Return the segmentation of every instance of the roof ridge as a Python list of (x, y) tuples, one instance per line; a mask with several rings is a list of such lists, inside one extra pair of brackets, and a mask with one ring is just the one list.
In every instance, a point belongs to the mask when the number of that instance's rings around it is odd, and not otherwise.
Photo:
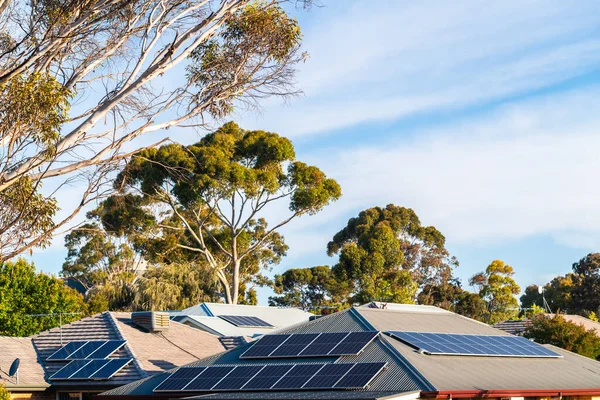
[[(124, 347), (126, 351), (133, 360), (132, 361), (136, 368), (143, 378), (150, 376), (146, 372), (141, 366), (136, 355), (131, 347), (126, 343)], [(118, 336), (123, 340), (128, 340), (123, 333), (114, 317), (110, 311), (107, 311), (102, 314), (108, 314), (108, 319), (111, 325), (115, 330)]]

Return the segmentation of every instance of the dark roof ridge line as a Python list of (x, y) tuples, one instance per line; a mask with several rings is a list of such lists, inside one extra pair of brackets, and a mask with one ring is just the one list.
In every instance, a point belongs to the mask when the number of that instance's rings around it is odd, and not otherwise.
[[(141, 366), (135, 353), (131, 348), (127, 342), (124, 347), (129, 356), (132, 358), (132, 362), (136, 368), (143, 378), (150, 377), (146, 372)], [(118, 325), (114, 317), (110, 311), (107, 311), (102, 314), (107, 314), (109, 322), (121, 340), (126, 340), (128, 343), (127, 339)]]
[(338, 312), (317, 318), (311, 321), (302, 321), (295, 324), (288, 326), (284, 327), (267, 334), (285, 334), (301, 326), (310, 326), (314, 325), (318, 321), (322, 321), (326, 319), (332, 318), (334, 316), (338, 316), (342, 313), (347, 313), (352, 309), (347, 309)]
[(380, 341), (386, 349), (387, 349), (392, 353), (402, 366), (406, 368), (410, 372), (411, 372), (418, 381), (423, 384), (424, 388), (422, 391), (436, 391), (437, 389), (418, 369), (407, 360), (404, 357), (396, 348), (389, 343), (389, 340), (396, 340), (389, 336), (387, 336), (382, 331), (379, 335)]

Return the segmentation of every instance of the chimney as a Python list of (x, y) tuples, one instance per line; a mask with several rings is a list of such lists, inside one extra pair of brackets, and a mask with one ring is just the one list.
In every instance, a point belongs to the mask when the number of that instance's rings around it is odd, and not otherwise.
[(133, 312), (131, 317), (133, 324), (151, 333), (167, 331), (169, 328), (169, 313), (163, 312), (150, 311), (148, 312)]

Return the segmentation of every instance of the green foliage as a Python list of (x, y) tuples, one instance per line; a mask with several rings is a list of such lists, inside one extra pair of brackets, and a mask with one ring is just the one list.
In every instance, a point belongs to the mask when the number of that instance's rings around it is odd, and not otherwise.
[[(125, 236), (150, 263), (191, 263), (202, 269), (208, 269), (217, 278), (223, 298), (228, 302), (254, 302), (253, 287), (269, 284), (263, 273), (279, 262), (288, 249), (283, 237), (276, 230), (297, 216), (314, 214), (342, 195), (339, 185), (315, 167), (296, 161), (293, 145), (287, 138), (266, 131), (246, 131), (231, 121), (190, 147), (173, 144), (147, 150), (134, 157), (116, 179), (115, 186), (121, 191), (107, 200), (94, 212), (107, 233), (116, 237)], [(286, 198), (289, 202), (290, 216), (270, 227), (263, 215), (268, 205), (275, 201), (284, 202)]]
[[(199, 97), (196, 101), (200, 103), (206, 98), (223, 98), (212, 102), (209, 111), (214, 117), (221, 118), (228, 115), (233, 111), (235, 101), (240, 99), (246, 88), (250, 87), (252, 83), (260, 81), (259, 66), (264, 66), (274, 70), (281, 69), (294, 57), (300, 46), (302, 36), (300, 28), (296, 20), (287, 16), (281, 7), (262, 1), (256, 1), (243, 8), (231, 18), (227, 22), (223, 32), (219, 37), (206, 42), (193, 51), (191, 58), (193, 62), (188, 68), (188, 79), (199, 88)], [(265, 86), (275, 86), (278, 81), (263, 76)]]
[(515, 275), (512, 267), (500, 260), (495, 260), (487, 267), (485, 271), (474, 275), (470, 280), (470, 284), (478, 289), (479, 296), (486, 301), (489, 315), (487, 323), (493, 324), (504, 320), (517, 318), (519, 311), (519, 304), (517, 300), (514, 296), (520, 292), (520, 288), (511, 276)]
[(477, 294), (462, 289), (459, 279), (454, 279), (453, 281), (440, 285), (426, 285), (419, 294), (417, 298), (419, 304), (431, 305), (445, 309), (476, 320), (483, 321), (487, 318), (487, 303)]
[(295, 268), (289, 269), (280, 275), (276, 275), (273, 286), (275, 293), (281, 295), (269, 297), (269, 304), (275, 306), (284, 306), (297, 307), (306, 310), (316, 311), (318, 314), (325, 308), (340, 306), (342, 300), (335, 295), (340, 291), (340, 285), (344, 283), (339, 283), (333, 275), (329, 266), (317, 266), (310, 268)]
[(136, 295), (135, 308), (141, 310), (174, 310), (186, 308), (202, 302), (216, 301), (218, 298), (216, 277), (212, 276), (209, 271), (190, 264), (174, 263), (157, 267), (150, 267), (138, 282)]
[[(61, 280), (42, 273), (36, 273), (34, 266), (22, 259), (12, 262), (6, 262), (0, 266), (0, 335), (15, 336), (28, 336), (55, 327), (59, 325), (59, 313), (84, 313), (86, 309), (82, 296), (72, 289), (66, 287)], [(84, 315), (63, 315), (63, 323), (69, 323), (82, 317)], [(55, 314), (55, 316), (39, 317), (29, 317), (28, 314)]]
[(594, 312), (590, 312), (587, 317), (589, 319), (596, 322), (599, 322), (599, 319), (596, 313)]
[(362, 211), (356, 218), (351, 218), (346, 227), (337, 233), (328, 245), (328, 255), (339, 254), (339, 262), (332, 268), (338, 281), (349, 282), (350, 303), (366, 303), (373, 300), (406, 303), (413, 303), (418, 289), (430, 284), (442, 284), (452, 279), (452, 269), (457, 263), (444, 247), (445, 237), (433, 227), (422, 226), (416, 214), (410, 209), (390, 204), (384, 208), (376, 207)]
[(4, 384), (0, 384), (0, 400), (11, 400), (12, 398), (10, 393), (6, 388)]
[(600, 338), (593, 329), (587, 330), (582, 326), (565, 320), (560, 314), (556, 314), (553, 318), (540, 314), (534, 317), (530, 328), (525, 332), (525, 336), (534, 340), (539, 343), (550, 344), (579, 354), (590, 358), (597, 359), (600, 355)]

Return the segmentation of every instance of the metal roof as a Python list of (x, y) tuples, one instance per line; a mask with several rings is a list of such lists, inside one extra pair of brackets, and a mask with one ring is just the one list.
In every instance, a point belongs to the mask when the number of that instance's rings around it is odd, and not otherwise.
[[(519, 391), (541, 393), (557, 393), (564, 390), (575, 395), (588, 395), (593, 392), (600, 394), (600, 362), (549, 346), (564, 357), (556, 359), (547, 359), (504, 357), (445, 356), (421, 354), (402, 342), (382, 333), (357, 356), (278, 359), (240, 359), (239, 356), (251, 345), (246, 345), (196, 362), (190, 365), (239, 364), (313, 363), (334, 362), (388, 362), (388, 367), (364, 390), (351, 392), (340, 390), (328, 391), (325, 398), (321, 391), (283, 392), (243, 392), (231, 394), (224, 393), (203, 397), (209, 399), (293, 399), (326, 398), (330, 399), (357, 398), (380, 398), (393, 393), (397, 395), (418, 391), (427, 396), (443, 393), (458, 396), (480, 397), (495, 391)], [(282, 330), (286, 333), (391, 330), (490, 335), (508, 335), (507, 333), (484, 324), (450, 312), (441, 312), (428, 308), (404, 306), (384, 309), (361, 307), (350, 309)], [(109, 396), (128, 395), (150, 396), (154, 388), (167, 376), (161, 375), (104, 393)]]

